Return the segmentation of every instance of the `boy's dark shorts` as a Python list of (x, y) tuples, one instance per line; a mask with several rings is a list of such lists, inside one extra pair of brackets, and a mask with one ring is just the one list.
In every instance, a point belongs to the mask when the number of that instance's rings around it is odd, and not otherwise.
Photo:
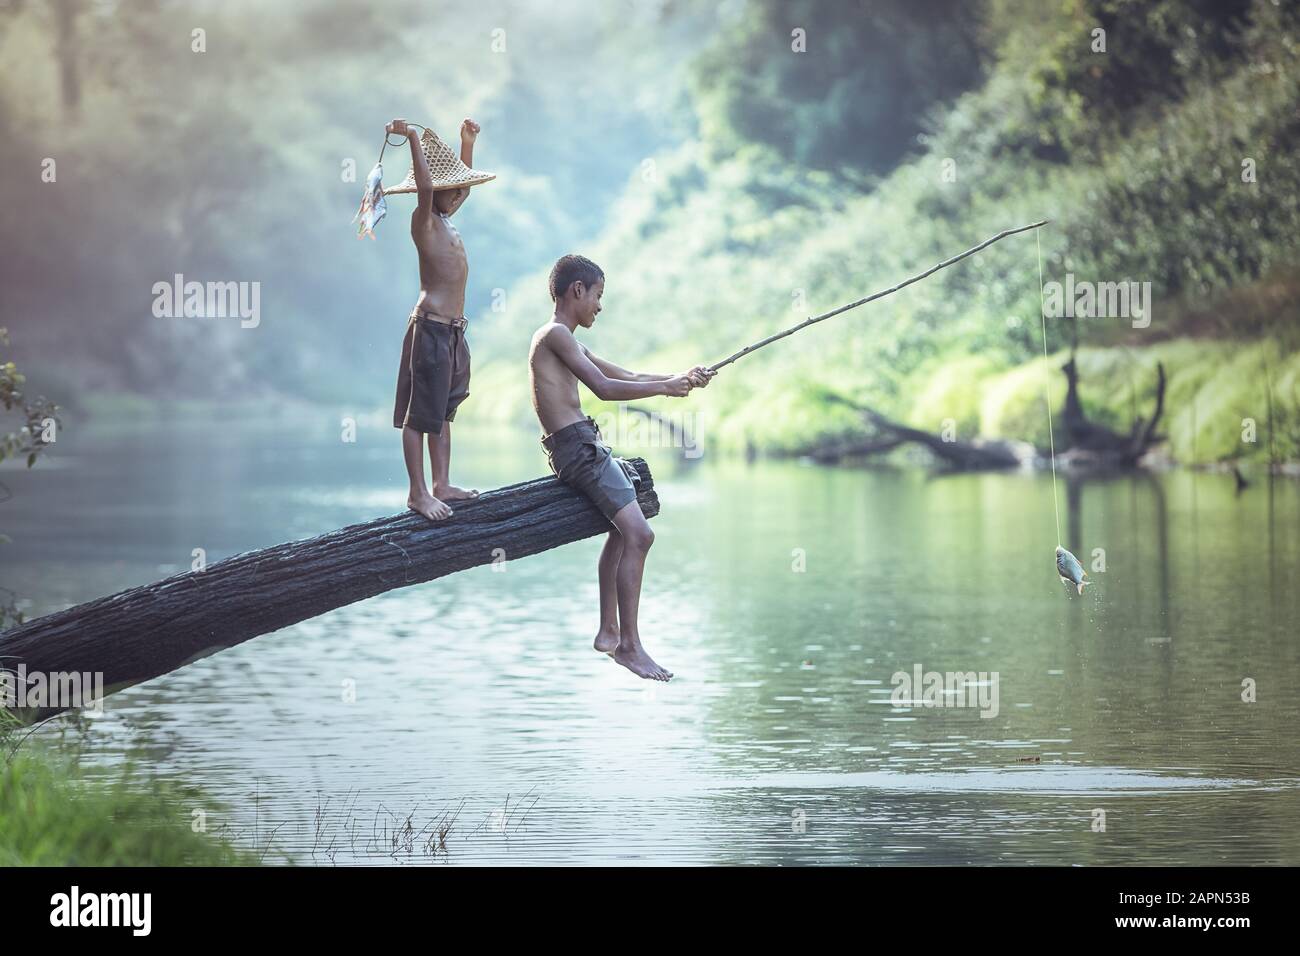
[(551, 469), (561, 481), (586, 495), (608, 519), (637, 498), (636, 485), (641, 479), (635, 468), (625, 460), (612, 456), (611, 449), (600, 440), (599, 430), (591, 417), (565, 427), (542, 439)]
[(401, 363), (399, 368), (393, 424), (398, 429), (408, 426), (422, 433), (440, 434), (443, 422), (453, 421), (458, 407), (469, 395), (470, 355), (465, 338), (465, 319), (457, 319), (453, 325), (437, 321), (416, 313), (410, 317), (403, 343)]

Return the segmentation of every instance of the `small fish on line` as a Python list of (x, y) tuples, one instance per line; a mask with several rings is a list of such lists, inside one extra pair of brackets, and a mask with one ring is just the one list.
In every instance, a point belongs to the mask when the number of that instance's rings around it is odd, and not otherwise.
[(369, 174), (361, 204), (352, 223), (358, 224), (357, 239), (367, 234), (373, 241), (375, 238), (374, 228), (386, 215), (386, 203), (382, 184), (383, 168), (381, 163), (376, 163)]
[(1078, 594), (1082, 595), (1085, 585), (1092, 582), (1084, 580), (1087, 573), (1077, 558), (1069, 551), (1058, 545), (1055, 554), (1057, 571), (1063, 583), (1076, 585)]

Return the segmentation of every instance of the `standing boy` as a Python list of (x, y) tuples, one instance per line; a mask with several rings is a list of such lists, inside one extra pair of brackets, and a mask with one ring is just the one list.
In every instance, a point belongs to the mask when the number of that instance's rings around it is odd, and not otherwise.
[(638, 607), (645, 560), (655, 536), (638, 505), (634, 481), (640, 480), (632, 466), (615, 458), (601, 440), (596, 424), (582, 412), (576, 383), (584, 383), (601, 401), (625, 401), (660, 395), (683, 397), (694, 387), (704, 387), (715, 373), (701, 365), (677, 376), (630, 372), (595, 356), (573, 336), (578, 327), (591, 328), (600, 311), (605, 279), (602, 270), (587, 258), (568, 254), (556, 262), (548, 281), (555, 308), (552, 319), (536, 331), (532, 339), (529, 362), (533, 404), (545, 436), (542, 440), (551, 467), (559, 479), (585, 494), (614, 525), (599, 558), (600, 627), (593, 646), (643, 678), (668, 681), (673, 675), (655, 662), (642, 647), (638, 629)]
[[(467, 117), (462, 124), (460, 157), (456, 157), (445, 143), (426, 127), (421, 138), (401, 119), (392, 120), (385, 132), (408, 137), (414, 165), (405, 183), (384, 193), (417, 193), (417, 205), (411, 220), (411, 234), (418, 253), (421, 293), (408, 322), (398, 376), (394, 426), (402, 430), (403, 451), (409, 482), (408, 507), (432, 520), (442, 520), (453, 514), (448, 502), (477, 497), (477, 491), (462, 489), (450, 484), (451, 423), (460, 404), (469, 394), (470, 354), (465, 341), (466, 320), (463, 314), (468, 268), (465, 246), (450, 219), (468, 196), (469, 187), (496, 178), (472, 168), (473, 149), (480, 126)], [(427, 434), (433, 488), (425, 486), (423, 445)]]

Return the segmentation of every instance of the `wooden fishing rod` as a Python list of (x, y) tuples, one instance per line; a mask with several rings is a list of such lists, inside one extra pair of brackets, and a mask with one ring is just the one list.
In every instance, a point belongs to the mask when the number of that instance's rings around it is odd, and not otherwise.
[(746, 347), (711, 367), (711, 371), (716, 371), (759, 349), (812, 325), (891, 294), (971, 255), (1008, 236), (1038, 228), (1046, 224), (1051, 220), (1043, 220), (1017, 228), (1006, 230), (965, 251), (934, 266), (928, 270), (889, 288), (822, 314), (809, 318), (798, 324)]

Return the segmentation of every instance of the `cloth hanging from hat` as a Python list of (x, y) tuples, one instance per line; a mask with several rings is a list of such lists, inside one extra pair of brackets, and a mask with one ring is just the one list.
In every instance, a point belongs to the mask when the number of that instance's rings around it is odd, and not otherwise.
[(357, 238), (367, 235), (374, 241), (374, 228), (386, 215), (386, 203), (382, 184), (383, 170), (382, 163), (377, 162), (367, 177), (365, 191), (359, 208), (353, 222), (358, 224)]

